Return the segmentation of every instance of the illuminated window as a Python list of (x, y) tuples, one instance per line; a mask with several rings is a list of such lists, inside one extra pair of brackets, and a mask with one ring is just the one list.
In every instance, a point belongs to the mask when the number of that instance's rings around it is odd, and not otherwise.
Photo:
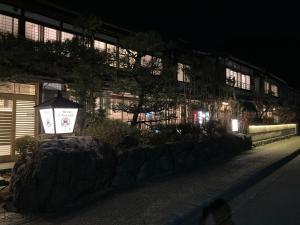
[(250, 82), (250, 76), (249, 75), (245, 75), (246, 80), (245, 78), (245, 85), (246, 83), (245, 88), (248, 90), (250, 90), (250, 86), (251, 82), (250, 84), (251, 80)]
[(122, 48), (119, 48), (119, 67), (122, 68), (128, 68), (129, 66), (128, 67), (129, 63), (129, 56), (127, 50)]
[(94, 48), (99, 50), (100, 51), (106, 51), (106, 43), (101, 41), (95, 40), (94, 43)]
[(277, 85), (272, 84), (271, 87), (271, 94), (274, 96), (278, 97), (278, 89)]
[(76, 36), (74, 34), (66, 32), (61, 32), (61, 41), (64, 42), (67, 40), (71, 40)]
[(141, 65), (145, 67), (151, 67), (151, 64), (152, 56), (148, 55), (146, 55), (142, 57), (141, 60)]
[(0, 93), (13, 93), (14, 91), (14, 84), (10, 82), (0, 82)]
[(111, 44), (107, 44), (107, 54), (108, 52), (111, 56), (111, 61), (110, 66), (117, 67), (117, 46)]
[(134, 66), (137, 55), (137, 52), (132, 50), (127, 49), (119, 48), (119, 67), (122, 68), (126, 68)]
[(0, 13), (0, 32), (3, 33), (7, 33), (17, 35), (18, 33), (18, 19), (9, 16), (1, 15)]
[(35, 85), (29, 84), (14, 83), (10, 82), (0, 82), (0, 93), (5, 93), (20, 94), (31, 95), (35, 95), (36, 87)]
[(58, 30), (54, 29), (48, 27), (44, 27), (44, 42), (51, 41), (56, 41), (57, 39), (57, 31)]
[(234, 71), (228, 68), (226, 68), (226, 84), (230, 85), (232, 84), (231, 82), (235, 83), (234, 84), (234, 87), (237, 87), (242, 89), (249, 90), (251, 89), (250, 76), (245, 74), (243, 74), (239, 72)]
[(15, 94), (33, 95), (37, 94), (35, 92), (36, 87), (35, 85), (27, 84), (15, 83)]
[(25, 26), (25, 36), (28, 40), (29, 39), (36, 41), (40, 41), (41, 39), (41, 26), (37, 24), (29, 22), (26, 21)]
[(190, 77), (188, 73), (189, 69), (190, 71), (190, 66), (179, 63), (178, 62), (177, 76), (177, 80), (182, 82), (186, 82), (189, 83), (190, 81)]
[(265, 81), (264, 84), (264, 90), (265, 94), (269, 94), (270, 87), (269, 82)]
[(147, 67), (151, 69), (151, 73), (154, 75), (160, 75), (162, 71), (163, 67), (162, 60), (161, 58), (155, 57), (148, 55), (146, 55), (141, 58), (141, 65), (145, 67)]
[(111, 101), (109, 116), (110, 119), (121, 120), (123, 120), (123, 116), (122, 111), (115, 111), (112, 109), (120, 103), (122, 103), (122, 100), (114, 98), (111, 98), (110, 102)]

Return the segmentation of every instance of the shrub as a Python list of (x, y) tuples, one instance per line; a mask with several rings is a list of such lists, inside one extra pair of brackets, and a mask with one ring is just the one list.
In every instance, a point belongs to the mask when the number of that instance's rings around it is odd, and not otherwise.
[(225, 126), (219, 121), (215, 120), (209, 120), (205, 125), (203, 129), (206, 136), (211, 137), (217, 135), (223, 135), (227, 134), (227, 130)]
[(102, 141), (111, 145), (112, 147), (117, 148), (126, 148), (134, 146), (132, 145), (136, 145), (139, 143), (140, 133), (138, 129), (133, 127), (131, 127), (125, 123), (119, 120), (112, 120), (106, 119), (102, 121), (98, 121), (93, 124), (90, 125), (83, 131), (83, 135), (93, 136), (100, 139)]
[(21, 160), (25, 160), (27, 156), (35, 154), (38, 148), (38, 139), (34, 137), (28, 136), (22, 136), (24, 137), (16, 138), (16, 139), (13, 144), (13, 148), (16, 152), (20, 154), (20, 158)]
[(151, 131), (147, 133), (146, 138), (150, 144), (152, 144), (157, 145), (155, 144), (170, 143), (180, 142), (191, 141), (198, 141), (202, 138), (203, 134), (202, 130), (199, 126), (192, 124), (188, 123), (185, 123), (181, 124), (161, 125), (153, 126)]

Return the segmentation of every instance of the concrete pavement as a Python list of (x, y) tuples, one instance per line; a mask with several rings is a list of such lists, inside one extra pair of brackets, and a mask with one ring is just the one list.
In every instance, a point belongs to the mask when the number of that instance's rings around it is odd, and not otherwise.
[(214, 198), (222, 193), (229, 188), (246, 180), (264, 168), (289, 155), (300, 148), (300, 137), (293, 137), (289, 139), (258, 147), (252, 150), (235, 157), (226, 163), (214, 165), (204, 169), (190, 173), (150, 183), (133, 189), (109, 196), (94, 203), (89, 206), (63, 216), (53, 216), (41, 217), (34, 221), (25, 224), (37, 224), (41, 225), (58, 224), (64, 224), (68, 225), (77, 224), (122, 225), (159, 225), (172, 223), (176, 219)]
[(277, 225), (299, 225), (300, 223), (300, 156), (299, 156), (270, 176), (247, 191), (237, 198), (230, 202), (233, 213), (233, 219), (236, 225), (270, 225), (268, 224)]

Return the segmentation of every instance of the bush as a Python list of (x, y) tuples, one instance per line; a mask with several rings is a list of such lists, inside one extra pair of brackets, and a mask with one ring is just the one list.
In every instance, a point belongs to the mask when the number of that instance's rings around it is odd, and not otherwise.
[(38, 139), (34, 137), (28, 136), (22, 136), (24, 137), (16, 138), (16, 139), (13, 144), (13, 148), (16, 152), (20, 154), (20, 158), (21, 160), (25, 160), (27, 156), (35, 154), (38, 148)]
[(126, 148), (131, 147), (138, 144), (139, 143), (140, 133), (138, 129), (133, 127), (131, 127), (125, 123), (119, 120), (114, 120), (104, 119), (106, 120), (96, 122), (93, 124), (89, 126), (83, 131), (83, 135), (92, 136), (100, 139), (100, 140), (109, 144), (114, 148)]
[(227, 130), (225, 126), (219, 121), (215, 120), (209, 120), (205, 125), (203, 129), (206, 136), (210, 137), (218, 135), (223, 135), (227, 134)]
[(188, 123), (184, 123), (182, 124), (161, 125), (153, 126), (153, 127), (151, 131), (146, 134), (146, 138), (144, 139), (148, 139), (149, 144), (153, 144), (155, 145), (165, 143), (185, 142), (188, 141), (200, 141), (203, 135), (202, 129), (198, 126), (193, 124)]

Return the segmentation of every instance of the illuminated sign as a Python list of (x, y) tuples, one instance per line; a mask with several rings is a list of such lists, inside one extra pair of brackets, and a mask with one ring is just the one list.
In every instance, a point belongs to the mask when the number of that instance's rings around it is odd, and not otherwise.
[(40, 109), (40, 113), (44, 129), (45, 133), (48, 134), (53, 134), (55, 133), (54, 128), (54, 126), (53, 111), (50, 107), (50, 109)]
[(54, 98), (48, 100), (41, 104), (34, 106), (39, 110), (45, 133), (48, 134), (60, 134), (71, 133), (73, 132), (76, 119), (77, 115), (78, 109), (81, 105), (77, 103), (62, 97), (62, 93), (58, 91), (58, 96)]
[(78, 109), (76, 108), (56, 108), (54, 109), (55, 121), (56, 134), (68, 133), (72, 133), (74, 128), (75, 123)]
[(204, 115), (202, 111), (198, 111), (198, 121), (201, 126), (203, 123), (203, 114), (205, 118), (205, 113)]
[(237, 132), (238, 130), (238, 120), (236, 119), (232, 119), (232, 130), (233, 132)]

